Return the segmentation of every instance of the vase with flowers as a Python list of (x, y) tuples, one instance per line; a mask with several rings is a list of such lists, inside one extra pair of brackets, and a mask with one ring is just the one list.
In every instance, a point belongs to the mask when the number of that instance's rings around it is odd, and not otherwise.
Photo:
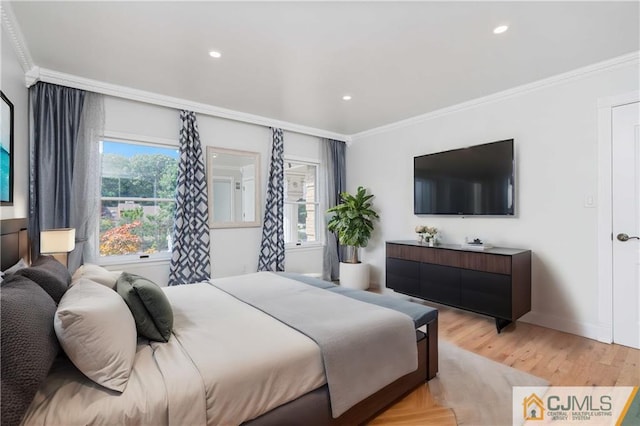
[(435, 246), (437, 242), (436, 240), (436, 236), (438, 232), (437, 228), (433, 227), (425, 227), (426, 238), (428, 239), (428, 243), (431, 247)]
[(434, 246), (436, 243), (436, 236), (438, 231), (435, 227), (420, 225), (415, 227), (415, 231), (418, 235), (418, 242), (422, 243), (426, 243), (430, 246)]
[(415, 227), (415, 231), (417, 235), (417, 240), (419, 243), (423, 243), (425, 240), (425, 229), (426, 227), (422, 225), (419, 225)]

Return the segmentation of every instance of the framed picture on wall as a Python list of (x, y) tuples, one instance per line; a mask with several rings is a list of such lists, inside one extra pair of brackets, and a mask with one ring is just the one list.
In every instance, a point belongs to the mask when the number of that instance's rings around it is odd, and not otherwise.
[(0, 91), (1, 100), (0, 107), (1, 118), (0, 123), (0, 205), (13, 205), (14, 163), (14, 112), (13, 105), (5, 95), (4, 93)]

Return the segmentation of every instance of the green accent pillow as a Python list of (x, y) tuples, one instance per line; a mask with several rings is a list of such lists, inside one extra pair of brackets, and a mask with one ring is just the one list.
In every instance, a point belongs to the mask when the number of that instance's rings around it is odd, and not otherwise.
[(167, 342), (171, 336), (173, 324), (173, 312), (169, 301), (161, 288), (153, 282), (143, 277), (125, 272), (123, 272), (118, 279), (116, 285), (116, 290), (126, 303), (131, 311), (135, 321), (138, 334), (147, 338), (150, 340)]

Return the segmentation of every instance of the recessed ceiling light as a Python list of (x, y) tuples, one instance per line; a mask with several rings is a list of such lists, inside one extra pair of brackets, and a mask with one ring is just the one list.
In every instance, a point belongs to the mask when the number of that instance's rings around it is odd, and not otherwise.
[(507, 31), (509, 27), (506, 25), (501, 25), (495, 28), (494, 27), (493, 33), (496, 34), (501, 34)]
[(214, 58), (219, 58), (221, 57), (221, 53), (217, 51), (211, 51), (210, 50), (209, 55)]
[(345, 95), (341, 98), (345, 101), (348, 101), (352, 99), (352, 96), (350, 95)]

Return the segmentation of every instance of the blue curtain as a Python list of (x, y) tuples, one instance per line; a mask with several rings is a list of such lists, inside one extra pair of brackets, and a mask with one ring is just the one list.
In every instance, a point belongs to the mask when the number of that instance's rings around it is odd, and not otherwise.
[(172, 244), (172, 256), (170, 266), (169, 285), (174, 285), (206, 281), (210, 279), (211, 272), (210, 259), (210, 235), (208, 221), (208, 207), (206, 174), (202, 150), (195, 113), (183, 110), (180, 114), (182, 125), (180, 133), (180, 159), (176, 192), (176, 208)]
[(32, 239), (31, 243), (32, 259), (38, 258), (40, 251), (40, 230), (70, 227), (71, 203), (71, 189), (73, 178), (73, 164), (85, 93), (85, 91), (39, 82), (30, 88), (30, 168), (29, 233)]
[[(322, 162), (324, 167), (326, 180), (325, 179), (326, 209), (333, 207), (340, 201), (340, 193), (346, 191), (346, 164), (345, 160), (346, 146), (345, 142), (328, 139), (324, 139), (322, 149)], [(340, 247), (336, 235), (326, 228), (324, 253), (323, 258), (323, 279), (335, 281), (339, 279), (339, 262), (342, 257), (340, 254)]]
[(283, 132), (282, 129), (272, 128), (272, 150), (269, 174), (267, 185), (267, 192), (262, 234), (262, 239), (259, 256), (258, 267), (258, 271), (284, 271), (285, 252), (284, 231), (284, 158)]

